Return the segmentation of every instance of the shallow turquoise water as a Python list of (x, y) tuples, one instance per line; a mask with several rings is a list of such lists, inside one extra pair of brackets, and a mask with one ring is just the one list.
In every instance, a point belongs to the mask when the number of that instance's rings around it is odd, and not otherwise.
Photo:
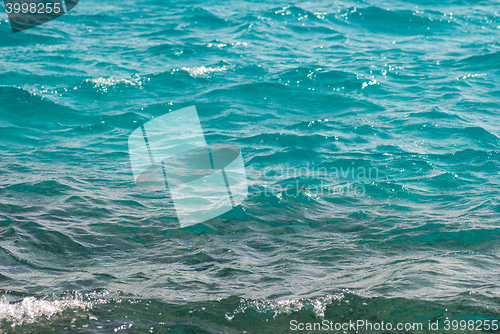
[[(373, 1), (260, 3), (239, 1), (229, 3), (181, 1), (102, 2), (82, 0), (71, 13), (39, 27), (12, 35), (5, 12), (1, 12), (0, 121), (0, 319), (6, 332), (116, 332), (221, 333), (289, 333), (289, 321), (359, 320), (406, 322), (453, 319), (500, 319), (499, 251), (500, 125), (498, 113), (500, 58), (500, 5), (484, 1)], [(127, 139), (131, 132), (152, 118), (195, 104), (208, 143), (231, 143), (241, 147), (249, 181), (249, 196), (242, 205), (214, 220), (180, 230), (171, 199), (164, 193), (145, 192), (135, 186), (128, 156)]]

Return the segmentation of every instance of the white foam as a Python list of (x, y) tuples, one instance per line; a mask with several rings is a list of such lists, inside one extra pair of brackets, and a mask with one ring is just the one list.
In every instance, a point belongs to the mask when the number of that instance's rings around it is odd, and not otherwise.
[(19, 301), (11, 302), (14, 297), (7, 294), (0, 297), (0, 321), (5, 320), (12, 323), (12, 327), (18, 326), (24, 324), (30, 324), (35, 322), (42, 318), (48, 319), (57, 314), (61, 313), (67, 309), (77, 309), (79, 308), (84, 310), (93, 308), (93, 305), (107, 303), (106, 297), (109, 296), (109, 291), (104, 292), (85, 294), (76, 293), (57, 299), (47, 297), (40, 299), (31, 296), (26, 297)]
[(362, 86), (362, 90), (363, 89), (369, 86), (370, 85), (378, 85), (379, 83), (377, 80), (373, 79), (372, 79), (368, 82), (363, 82)]
[(288, 314), (303, 310), (311, 310), (317, 317), (324, 317), (324, 313), (328, 305), (336, 301), (341, 301), (347, 293), (354, 293), (346, 289), (346, 290), (336, 294), (329, 294), (324, 297), (310, 298), (291, 299), (264, 301), (256, 300), (258, 301), (251, 301), (244, 299), (242, 299), (239, 307), (231, 314), (226, 314), (226, 319), (230, 321), (233, 319), (236, 314), (243, 313), (249, 308), (253, 309), (262, 314), (272, 312), (273, 314), (273, 318), (280, 314)]
[(121, 84), (123, 84), (137, 87), (142, 88), (143, 84), (147, 81), (149, 81), (149, 78), (145, 79), (136, 74), (129, 78), (113, 78), (115, 77), (107, 78), (102, 77), (98, 78), (87, 79), (83, 82), (92, 83), (94, 88), (96, 88), (104, 92), (107, 92), (108, 88)]
[(228, 67), (227, 66), (217, 67), (209, 67), (202, 66), (198, 67), (194, 67), (190, 68), (186, 67), (182, 67), (181, 70), (186, 71), (193, 77), (203, 76), (207, 76), (211, 73), (217, 72), (221, 72), (226, 71)]

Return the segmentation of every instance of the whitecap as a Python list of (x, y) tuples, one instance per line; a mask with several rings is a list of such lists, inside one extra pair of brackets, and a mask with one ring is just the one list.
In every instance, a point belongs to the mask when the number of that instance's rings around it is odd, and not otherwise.
[(234, 310), (233, 314), (227, 314), (226, 319), (230, 321), (238, 314), (243, 313), (248, 309), (252, 309), (261, 314), (268, 313), (273, 313), (273, 318), (280, 314), (288, 314), (304, 310), (309, 310), (319, 317), (324, 317), (325, 313), (326, 307), (334, 302), (343, 300), (346, 294), (353, 293), (347, 289), (335, 294), (329, 294), (323, 297), (294, 299), (272, 300), (267, 301), (259, 300), (253, 300), (242, 299), (239, 306)]
[(183, 67), (180, 69), (187, 72), (193, 77), (204, 76), (208, 76), (210, 73), (226, 71), (228, 67), (227, 66), (217, 67), (209, 67), (202, 66), (198, 67), (193, 67), (191, 68), (187, 67)]
[(31, 324), (37, 321), (41, 318), (49, 319), (53, 316), (61, 313), (67, 309), (81, 309), (85, 310), (92, 309), (95, 305), (100, 304), (108, 303), (109, 291), (103, 292), (95, 292), (86, 294), (82, 294), (75, 292), (61, 298), (51, 298), (47, 297), (39, 299), (33, 296), (24, 297), (22, 300), (12, 301), (14, 297), (7, 294), (0, 296), (0, 321), (6, 321), (12, 323), (12, 327), (18, 326), (24, 324)]

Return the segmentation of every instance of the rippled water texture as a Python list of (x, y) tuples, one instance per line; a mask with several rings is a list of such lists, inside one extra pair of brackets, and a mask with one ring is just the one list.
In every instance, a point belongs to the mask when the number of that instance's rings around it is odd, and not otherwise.
[[(5, 332), (81, 332), (104, 333), (134, 330), (176, 333), (217, 333), (221, 332), (274, 333), (288, 332), (290, 319), (412, 321), (442, 320), (446, 318), (498, 319), (500, 259), (499, 247), (500, 127), (497, 102), (500, 97), (500, 7), (496, 2), (447, 0), (311, 2), (280, 2), (106, 1), (82, 0), (70, 13), (41, 26), (13, 35), (3, 8), (0, 15), (0, 319)], [(249, 179), (249, 195), (242, 205), (219, 218), (181, 230), (168, 192), (147, 192), (135, 186), (128, 155), (127, 140), (132, 131), (155, 117), (196, 104), (207, 143), (229, 143), (240, 146)]]

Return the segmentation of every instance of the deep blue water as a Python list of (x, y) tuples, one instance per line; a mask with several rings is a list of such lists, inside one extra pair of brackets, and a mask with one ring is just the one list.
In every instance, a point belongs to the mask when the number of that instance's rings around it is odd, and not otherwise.
[[(500, 118), (499, 114), (500, 82), (500, 4), (492, 1), (345, 1), (283, 2), (107, 1), (82, 0), (70, 13), (41, 26), (13, 35), (5, 13), (0, 7), (0, 311), (1, 331), (24, 333), (78, 332), (259, 333), (289, 333), (289, 320), (316, 321), (323, 319), (342, 321), (365, 319), (388, 322), (500, 319), (500, 227)], [(249, 184), (249, 195), (242, 205), (216, 219), (181, 230), (171, 200), (165, 193), (143, 191), (134, 184), (128, 153), (127, 137), (139, 126), (159, 116), (194, 104), (197, 108), (207, 142), (235, 144), (241, 148)]]

